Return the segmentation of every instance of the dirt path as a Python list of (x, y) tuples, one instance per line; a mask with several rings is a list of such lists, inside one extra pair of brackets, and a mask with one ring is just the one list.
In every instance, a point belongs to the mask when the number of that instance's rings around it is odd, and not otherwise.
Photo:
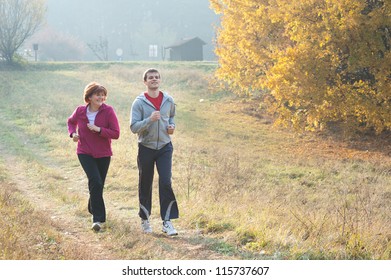
[(16, 156), (9, 154), (4, 148), (0, 146), (0, 152), (7, 168), (7, 174), (15, 188), (21, 193), (23, 198), (28, 201), (35, 210), (48, 218), (54, 228), (62, 237), (62, 241), (70, 245), (63, 244), (64, 247), (75, 248), (83, 248), (84, 258), (91, 259), (111, 259), (114, 257), (111, 253), (99, 239), (99, 236), (92, 234), (85, 227), (85, 223), (79, 219), (75, 219), (74, 212), (70, 210), (71, 205), (59, 201), (47, 187), (41, 184), (37, 175), (42, 174), (35, 166), (28, 166)]
[[(153, 221), (154, 233), (150, 235), (141, 234), (139, 220), (136, 215), (130, 216), (129, 210), (119, 206), (112, 202), (107, 204), (110, 208), (110, 218), (111, 222), (108, 229), (100, 233), (95, 233), (89, 229), (91, 220), (85, 206), (88, 195), (85, 176), (80, 169), (63, 166), (49, 157), (40, 156), (29, 161), (11, 149), (7, 149), (4, 144), (0, 142), (0, 149), (6, 168), (7, 176), (15, 187), (36, 211), (47, 217), (55, 231), (61, 236), (61, 243), (62, 251), (75, 250), (70, 255), (72, 259), (98, 259), (102, 260), (117, 259), (230, 259), (234, 257), (218, 253), (208, 248), (207, 239), (194, 230), (189, 230), (178, 228), (179, 236), (172, 238), (166, 236), (160, 232), (160, 222)], [(28, 150), (37, 155), (44, 155), (45, 153), (39, 145), (25, 141)], [(27, 137), (19, 132), (19, 137)], [(122, 225), (126, 222), (126, 226)]]

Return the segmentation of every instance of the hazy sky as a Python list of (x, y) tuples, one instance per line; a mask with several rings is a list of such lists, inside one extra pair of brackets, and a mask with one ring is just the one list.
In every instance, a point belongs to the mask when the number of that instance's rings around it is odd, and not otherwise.
[(204, 48), (204, 60), (210, 60), (215, 58), (213, 53), (215, 33), (214, 27), (218, 22), (218, 17), (209, 7), (209, 0), (115, 0), (47, 0), (48, 7), (47, 20), (48, 25), (57, 30), (73, 36), (85, 44), (97, 41), (100, 36), (108, 39), (111, 57), (117, 48), (124, 49), (124, 58), (129, 58), (132, 52), (132, 59), (146, 59), (149, 44), (156, 44), (160, 47), (169, 45), (181, 39), (198, 36), (208, 44)]

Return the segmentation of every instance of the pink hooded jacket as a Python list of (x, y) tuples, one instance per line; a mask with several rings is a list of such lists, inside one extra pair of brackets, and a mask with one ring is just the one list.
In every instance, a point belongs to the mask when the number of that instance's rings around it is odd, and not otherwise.
[(87, 125), (89, 122), (87, 116), (87, 105), (83, 105), (76, 108), (72, 115), (67, 120), (69, 134), (72, 138), (72, 134), (77, 131), (80, 137), (78, 143), (77, 150), (77, 154), (84, 154), (89, 155), (95, 158), (107, 157), (112, 156), (111, 139), (119, 139), (120, 131), (118, 120), (114, 110), (110, 105), (102, 104), (100, 107), (95, 119), (95, 125), (101, 128), (101, 132), (99, 133), (93, 132), (88, 129)]

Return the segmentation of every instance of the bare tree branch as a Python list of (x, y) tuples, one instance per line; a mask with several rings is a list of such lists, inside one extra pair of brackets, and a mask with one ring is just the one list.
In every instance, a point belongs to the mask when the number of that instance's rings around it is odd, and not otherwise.
[(108, 42), (107, 38), (103, 38), (100, 36), (98, 42), (88, 43), (87, 45), (97, 57), (99, 60), (104, 61), (108, 61)]
[(8, 62), (12, 63), (16, 52), (20, 48), (27, 38), (33, 35), (43, 22), (46, 10), (45, 1), (43, 0), (0, 0), (0, 56)]

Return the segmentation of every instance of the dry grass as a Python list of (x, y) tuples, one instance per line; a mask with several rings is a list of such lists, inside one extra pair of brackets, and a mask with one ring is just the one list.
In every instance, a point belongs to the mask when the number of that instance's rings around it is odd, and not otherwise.
[[(109, 103), (116, 108), (122, 130), (120, 139), (113, 142), (114, 155), (108, 176), (105, 194), (109, 215), (108, 230), (96, 238), (112, 254), (107, 258), (142, 259), (221, 258), (298, 259), (391, 259), (391, 220), (390, 143), (386, 141), (377, 142), (372, 139), (337, 139), (320, 135), (301, 135), (272, 127), (270, 118), (259, 114), (253, 101), (211, 94), (208, 83), (211, 67), (197, 64), (161, 64), (163, 87), (174, 95), (177, 105), (177, 130), (174, 136), (174, 156), (173, 181), (182, 217), (176, 222), (184, 237), (176, 240), (166, 239), (159, 236), (147, 237), (138, 235), (137, 194), (136, 137), (130, 133), (128, 126), (130, 106), (135, 96), (144, 89), (141, 80), (141, 74), (148, 64), (115, 64), (105, 67), (86, 64), (77, 66), (73, 69), (52, 71), (4, 72), (8, 91), (0, 94), (8, 99), (0, 106), (1, 124), (12, 132), (1, 136), (1, 142), (8, 147), (7, 154), (29, 160), (32, 185), (40, 187), (61, 206), (78, 222), (81, 229), (88, 227), (89, 219), (85, 209), (86, 192), (85, 179), (74, 153), (75, 146), (66, 136), (65, 119), (82, 100), (82, 89), (90, 80), (97, 80), (109, 88)], [(155, 228), (159, 227), (158, 221), (157, 192), (155, 188), (153, 216)], [(58, 256), (33, 255), (29, 258), (75, 258), (62, 252)], [(48, 232), (53, 226), (49, 220), (42, 220), (42, 225), (49, 227), (38, 232)], [(81, 249), (80, 258), (92, 258), (86, 250)], [(2, 211), (16, 211), (7, 203)], [(11, 186), (13, 178), (6, 178), (7, 186)], [(3, 170), (15, 170), (6, 164)], [(7, 254), (4, 258), (18, 258)], [(211, 257), (209, 249), (215, 252)], [(11, 239), (9, 235), (2, 240)]]
[(86, 250), (80, 248), (68, 240), (64, 239), (57, 225), (54, 220), (43, 212), (36, 210), (16, 188), (5, 175), (5, 171), (3, 164), (0, 169), (2, 176), (1, 183), (2, 187), (0, 190), (0, 226), (1, 230), (0, 239), (0, 259), (17, 259), (21, 260), (38, 259), (50, 260), (55, 259), (88, 259), (92, 257)]
[[(208, 171), (200, 177), (202, 181), (193, 184), (195, 196), (201, 199), (187, 208), (198, 208), (204, 227), (207, 231), (215, 231), (215, 224), (229, 225), (222, 236), (228, 236), (238, 244), (250, 250), (259, 252), (272, 258), (317, 259), (390, 259), (390, 171), (389, 144), (383, 152), (363, 141), (370, 149), (360, 150), (349, 147), (352, 142), (336, 142), (309, 135), (298, 136), (286, 131), (273, 130), (270, 125), (255, 124), (256, 118), (245, 116), (246, 104), (228, 103), (226, 108), (223, 104), (216, 104), (219, 113), (217, 119), (207, 115), (205, 117), (223, 123), (221, 127), (211, 124), (216, 141), (209, 145), (196, 145), (197, 152), (191, 152), (205, 159), (193, 167), (194, 173), (187, 177), (195, 182), (200, 169), (207, 166)], [(240, 121), (230, 121), (234, 115)], [(198, 206), (202, 200), (202, 209)]]

